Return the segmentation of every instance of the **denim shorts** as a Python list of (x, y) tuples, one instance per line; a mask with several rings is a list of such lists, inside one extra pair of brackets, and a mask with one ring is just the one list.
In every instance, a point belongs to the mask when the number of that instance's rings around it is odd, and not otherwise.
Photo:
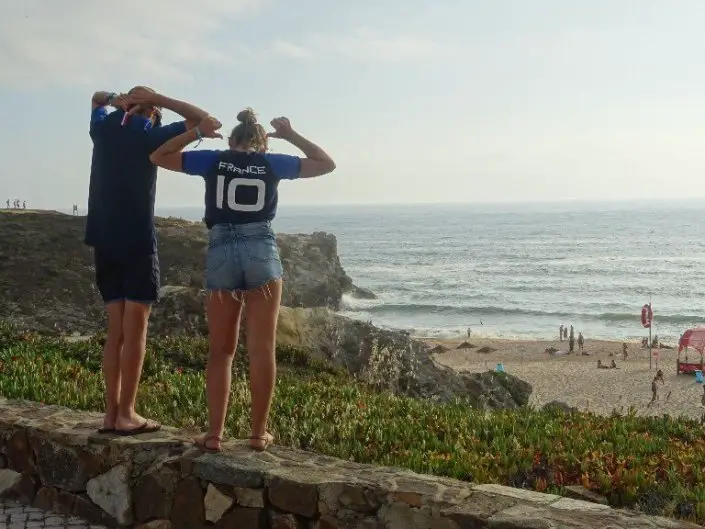
[(245, 291), (255, 289), (282, 277), (283, 271), (276, 242), (276, 238), (269, 221), (244, 224), (218, 224), (211, 227), (206, 262), (206, 286), (208, 290)]

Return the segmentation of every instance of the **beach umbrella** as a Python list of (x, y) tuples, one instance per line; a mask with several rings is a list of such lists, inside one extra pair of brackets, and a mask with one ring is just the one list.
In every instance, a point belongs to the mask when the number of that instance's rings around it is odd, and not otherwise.
[(702, 354), (705, 350), (705, 327), (698, 327), (698, 328), (686, 330), (679, 340), (679, 353), (686, 348), (692, 348)]

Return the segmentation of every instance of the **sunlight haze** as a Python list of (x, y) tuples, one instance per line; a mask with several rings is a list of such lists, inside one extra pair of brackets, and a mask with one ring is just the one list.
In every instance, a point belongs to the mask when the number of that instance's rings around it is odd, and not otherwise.
[[(88, 128), (91, 95), (97, 90), (125, 91), (135, 84), (147, 84), (168, 95), (197, 104), (223, 121), (226, 135), (236, 123), (235, 116), (243, 107), (252, 106), (266, 127), (273, 116), (286, 115), (298, 131), (330, 152), (339, 168), (329, 177), (280, 185), (283, 204), (394, 202), (491, 202), (702, 197), (705, 168), (702, 145), (705, 134), (705, 73), (703, 69), (705, 1), (603, 0), (572, 2), (557, 0), (435, 1), (399, 0), (346, 2), (255, 0), (179, 0), (123, 1), (115, 11), (108, 4), (89, 0), (0, 2), (0, 110), (5, 125), (0, 132), (0, 199), (19, 197), (32, 207), (67, 208), (75, 202), (86, 209), (91, 150)], [(160, 171), (157, 206), (201, 206), (204, 186), (198, 178)], [(294, 149), (275, 139), (272, 149), (292, 153)], [(200, 148), (220, 148), (225, 143), (208, 139)]]

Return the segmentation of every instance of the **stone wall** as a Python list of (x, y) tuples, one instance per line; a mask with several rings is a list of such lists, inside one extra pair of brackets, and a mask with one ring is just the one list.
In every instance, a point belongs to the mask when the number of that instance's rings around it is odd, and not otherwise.
[(368, 466), (275, 446), (267, 453), (255, 453), (238, 441), (226, 444), (226, 451), (220, 454), (205, 454), (191, 447), (189, 433), (173, 430), (132, 438), (119, 438), (95, 433), (101, 416), (58, 407), (0, 399), (0, 496), (61, 513), (73, 514), (94, 523), (154, 529), (199, 529), (205, 527), (255, 529), (541, 529), (576, 528), (635, 529), (658, 528), (687, 529), (695, 525), (614, 510), (604, 505), (493, 485), (476, 485), (454, 480), (414, 474), (400, 469)]

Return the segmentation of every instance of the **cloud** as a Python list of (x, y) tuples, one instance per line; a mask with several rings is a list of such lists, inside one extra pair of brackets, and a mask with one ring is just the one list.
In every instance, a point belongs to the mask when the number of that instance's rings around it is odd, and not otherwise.
[(319, 35), (312, 37), (310, 45), (318, 50), (328, 50), (351, 59), (367, 61), (400, 61), (424, 59), (434, 56), (441, 48), (440, 44), (420, 36), (396, 35), (389, 35), (367, 28), (359, 28), (345, 35)]
[(208, 45), (208, 37), (233, 19), (258, 6), (264, 0), (209, 0), (194, 4), (193, 0), (123, 0), (118, 3), (108, 3), (91, 0), (21, 0), (3, 2), (0, 6), (0, 85), (28, 88), (62, 85), (71, 86), (120, 81), (128, 74), (133, 78), (182, 80), (188, 77), (188, 66), (196, 62), (227, 63), (234, 50), (229, 49), (227, 54)]
[(311, 51), (305, 47), (288, 42), (287, 41), (277, 40), (271, 45), (270, 52), (274, 55), (297, 59), (308, 59), (312, 57)]
[(431, 58), (441, 51), (443, 47), (440, 43), (419, 36), (397, 35), (387, 35), (368, 28), (358, 28), (346, 34), (316, 34), (304, 39), (302, 43), (293, 43), (285, 41), (277, 41), (271, 49), (272, 53), (292, 58), (304, 58), (319, 57), (329, 55), (362, 61), (385, 61), (394, 62), (416, 60)]

